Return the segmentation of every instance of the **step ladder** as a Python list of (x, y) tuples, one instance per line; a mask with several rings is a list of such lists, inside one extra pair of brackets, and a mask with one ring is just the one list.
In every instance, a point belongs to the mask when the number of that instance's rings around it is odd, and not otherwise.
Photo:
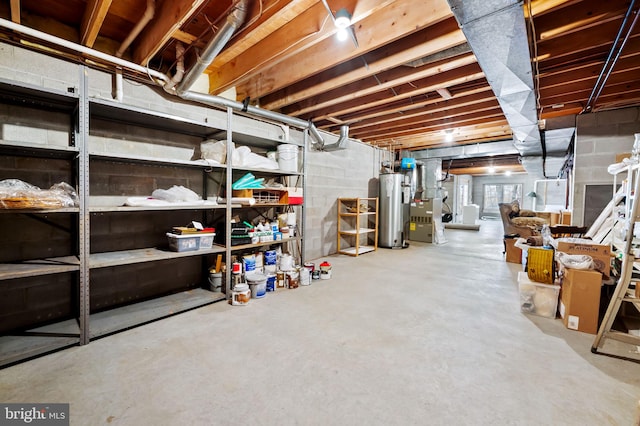
[[(640, 346), (640, 336), (613, 330), (612, 326), (623, 303), (633, 303), (640, 311), (640, 300), (632, 294), (631, 287), (635, 259), (633, 241), (635, 224), (640, 221), (640, 164), (628, 165), (628, 181), (629, 189), (633, 188), (633, 192), (628, 191), (625, 203), (629, 204), (629, 198), (632, 198), (631, 209), (626, 208), (627, 213), (624, 219), (626, 223), (624, 247), (622, 254), (622, 264), (619, 278), (612, 297), (592, 346), (591, 351), (596, 354), (608, 338), (628, 344)], [(635, 282), (636, 287), (640, 282)]]

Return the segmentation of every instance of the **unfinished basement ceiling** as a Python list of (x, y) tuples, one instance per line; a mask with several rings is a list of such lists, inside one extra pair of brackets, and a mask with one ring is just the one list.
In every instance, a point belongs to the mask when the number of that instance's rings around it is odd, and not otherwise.
[[(208, 67), (209, 93), (218, 95), (230, 89), (236, 100), (314, 122), (318, 128), (339, 134), (340, 125), (349, 124), (349, 136), (377, 146), (413, 150), (522, 139), (514, 136), (513, 127), (489, 81), (495, 70), (485, 63), (481, 47), (466, 37), (447, 0), (249, 0), (245, 22)], [(529, 74), (534, 89), (527, 101), (530, 115), (549, 121), (561, 117), (640, 104), (640, 25), (633, 26), (639, 5), (625, 0), (534, 0), (516, 4), (521, 21), (509, 28), (527, 42), (529, 54), (505, 61), (501, 66), (515, 75)], [(187, 70), (194, 64), (199, 54), (224, 24), (235, 2), (224, 0), (15, 0), (0, 3), (0, 17), (114, 55), (128, 37), (132, 43), (124, 49), (123, 58), (165, 73), (175, 74), (177, 43), (184, 45)], [(331, 14), (343, 8), (352, 14), (353, 37), (339, 42)], [(0, 35), (6, 42), (21, 43), (26, 37), (3, 28)], [(139, 34), (130, 36), (131, 32), (151, 8), (152, 16)], [(480, 15), (491, 4), (513, 7), (514, 1), (478, 2)], [(507, 152), (506, 158), (519, 163), (518, 156)], [(464, 26), (474, 26), (473, 19), (459, 21)], [(531, 148), (536, 155), (541, 147), (538, 141)], [(454, 7), (470, 2), (450, 1)], [(141, 80), (148, 78), (142, 74), (134, 75)]]

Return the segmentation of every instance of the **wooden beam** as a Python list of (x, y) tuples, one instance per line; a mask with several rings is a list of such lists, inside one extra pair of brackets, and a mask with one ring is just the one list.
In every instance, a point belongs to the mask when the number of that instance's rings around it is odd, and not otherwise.
[(334, 37), (327, 38), (307, 49), (303, 52), (271, 65), (236, 86), (238, 90), (239, 96), (249, 96), (255, 99), (281, 89), (301, 80), (371, 51), (447, 18), (452, 15), (446, 0), (436, 0), (420, 7), (420, 13), (416, 13), (417, 3), (424, 3), (413, 0), (396, 0), (396, 1), (359, 22), (355, 26), (355, 31), (359, 41), (359, 48), (355, 48), (353, 43), (342, 43)]
[(139, 41), (133, 53), (134, 62), (144, 65), (168, 42), (173, 35), (197, 10), (206, 0), (172, 0), (161, 2), (154, 18), (139, 37)]
[(353, 91), (348, 86), (362, 86), (369, 80), (371, 90), (384, 90), (397, 85), (407, 83), (427, 76), (439, 67), (442, 71), (476, 61), (472, 53), (415, 68), (404, 64), (446, 49), (464, 42), (465, 37), (453, 18), (419, 32), (366, 55), (366, 67), (362, 58), (354, 59), (338, 67), (315, 75), (277, 92), (260, 98), (263, 108), (275, 110), (305, 100), (293, 114), (305, 114), (305, 108), (319, 109), (317, 104), (328, 101), (338, 93), (342, 96)]
[(172, 36), (173, 38), (186, 44), (191, 44), (198, 39), (197, 38), (197, 37), (193, 35), (178, 29), (173, 32)]
[(21, 23), (21, 19), (20, 17), (21, 13), (21, 9), (20, 0), (10, 0), (11, 18), (12, 22), (19, 24)]
[(416, 121), (412, 124), (408, 124), (403, 126), (369, 129), (357, 132), (353, 132), (353, 136), (359, 139), (365, 139), (390, 138), (410, 135), (420, 131), (441, 130), (457, 127), (470, 122), (477, 123), (481, 123), (485, 120), (494, 121), (504, 117), (502, 110), (497, 106), (488, 110), (450, 116), (443, 114), (439, 114), (440, 119), (426, 120), (421, 123)]
[[(312, 46), (333, 35), (336, 30), (324, 5), (316, 0), (306, 10), (283, 22), (266, 37), (257, 38), (253, 36), (241, 38), (248, 45), (244, 48), (233, 45), (220, 54), (209, 68), (210, 80), (210, 86), (214, 88), (213, 93), (219, 93), (249, 78), (251, 74), (257, 70), (274, 65), (304, 51)], [(393, 0), (360, 0), (358, 4), (352, 20), (358, 22), (375, 11), (393, 2)], [(239, 94), (239, 98), (251, 95)], [(297, 5), (298, 1), (289, 3)]]
[(323, 108), (329, 108), (333, 105), (364, 97), (372, 94), (394, 90), (394, 88), (421, 80), (468, 65), (477, 63), (474, 55), (468, 55), (433, 66), (422, 67), (418, 70), (401, 66), (385, 73), (357, 81), (348, 84), (332, 86), (336, 89), (327, 91), (314, 97), (286, 108), (288, 115), (299, 115), (308, 114)]
[[(400, 88), (396, 88), (395, 93), (370, 95), (336, 105), (321, 110), (315, 111), (314, 119), (320, 120), (330, 116), (337, 117), (347, 114), (365, 110), (397, 100), (423, 96), (426, 93), (431, 92), (440, 87), (448, 87), (467, 82), (484, 78), (484, 75), (477, 64), (473, 63), (453, 70), (447, 73), (437, 74), (424, 79), (415, 81), (410, 85), (405, 85)], [(284, 113), (289, 113), (285, 109)]]
[[(224, 50), (216, 57), (209, 70), (217, 69), (230, 62), (248, 50), (252, 50), (247, 57), (254, 58), (256, 62), (261, 62), (260, 57), (265, 55), (269, 57), (270, 53), (266, 51), (264, 43), (258, 49), (254, 46), (277, 31), (281, 31), (281, 27), (286, 26), (289, 31), (297, 29), (294, 27), (285, 25), (292, 20), (300, 21), (302, 26), (309, 23), (297, 18), (307, 13), (308, 8), (323, 7), (317, 0), (301, 0), (286, 2), (278, 0), (263, 0), (261, 8), (248, 16), (257, 16), (257, 19), (247, 18), (250, 24), (238, 32), (232, 39)], [(257, 2), (251, 2), (255, 7), (261, 3)], [(310, 27), (301, 27), (303, 31)], [(257, 53), (261, 56), (253, 56)]]
[(480, 142), (492, 141), (509, 139), (511, 136), (511, 130), (505, 118), (504, 120), (485, 121), (481, 123), (470, 123), (459, 126), (455, 134), (456, 139), (453, 143), (449, 142), (445, 142), (444, 137), (443, 129), (435, 129), (430, 131), (420, 132), (407, 136), (392, 138), (384, 138), (372, 139), (365, 141), (375, 145), (392, 143), (396, 145), (400, 145), (410, 149), (423, 149), (427, 147), (438, 147), (456, 145), (463, 145)]
[[(386, 104), (376, 108), (372, 108), (355, 114), (351, 114), (341, 117), (342, 121), (347, 123), (351, 123), (352, 128), (358, 128), (359, 124), (363, 122), (363, 127), (372, 123), (384, 122), (388, 120), (392, 121), (397, 118), (410, 114), (415, 110), (419, 110), (433, 104), (442, 103), (441, 99), (433, 97), (420, 101), (416, 101), (412, 99), (406, 99)], [(489, 85), (487, 85), (477, 88), (459, 92), (455, 94), (454, 100), (463, 102), (469, 99), (482, 100), (495, 97)], [(326, 127), (321, 125), (319, 128)]]
[(442, 112), (436, 114), (423, 116), (423, 121), (418, 116), (406, 121), (393, 126), (387, 125), (373, 126), (369, 128), (351, 132), (351, 133), (359, 138), (368, 139), (391, 135), (395, 136), (409, 132), (413, 132), (430, 129), (436, 126), (443, 126), (447, 128), (455, 128), (459, 122), (466, 122), (471, 120), (488, 119), (494, 119), (505, 116), (496, 101), (494, 105), (490, 105), (480, 110), (475, 110), (471, 112), (457, 111), (455, 115)]
[(81, 37), (81, 44), (92, 48), (98, 35), (101, 27), (107, 14), (113, 0), (88, 0), (82, 20), (80, 33)]
[[(472, 109), (476, 110), (479, 106), (486, 102), (497, 102), (492, 92), (485, 91), (480, 93), (450, 99), (449, 101), (435, 100), (429, 105), (409, 110), (402, 114), (383, 112), (373, 118), (357, 121), (349, 127), (351, 131), (365, 130), (371, 126), (393, 123), (398, 123), (404, 120), (425, 116), (429, 114), (438, 113), (463, 108)], [(321, 129), (325, 126), (319, 126)]]
[(571, 13), (558, 13), (550, 14), (535, 18), (535, 28), (538, 40), (547, 40), (555, 37), (564, 36), (577, 31), (587, 31), (591, 28), (611, 20), (621, 20), (628, 8), (628, 0), (608, 0), (610, 1), (586, 2), (578, 7), (571, 7)]

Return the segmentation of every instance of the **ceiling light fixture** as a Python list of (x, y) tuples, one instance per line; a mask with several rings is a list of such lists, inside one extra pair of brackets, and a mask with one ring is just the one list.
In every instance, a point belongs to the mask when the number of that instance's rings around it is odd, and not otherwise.
[(507, 176), (507, 177), (511, 176), (512, 172), (510, 170), (506, 170), (508, 171), (505, 171), (505, 176)]
[(347, 40), (349, 36), (348, 29), (346, 28), (339, 28), (336, 34), (336, 36), (339, 41), (343, 41)]
[(347, 10), (346, 8), (342, 8), (336, 12), (335, 16), (335, 20), (334, 22), (336, 27), (340, 29), (345, 29), (351, 25), (351, 15)]
[(488, 171), (489, 174), (494, 174), (496, 170), (495, 169), (494, 167), (488, 167), (487, 171)]
[(454, 130), (452, 129), (448, 129), (446, 130), (445, 131), (445, 141), (448, 142), (452, 142), (453, 140), (453, 134)]

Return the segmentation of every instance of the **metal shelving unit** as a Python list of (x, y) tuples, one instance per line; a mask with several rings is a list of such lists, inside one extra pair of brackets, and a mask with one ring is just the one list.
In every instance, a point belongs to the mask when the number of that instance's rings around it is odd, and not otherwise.
[[(179, 252), (169, 251), (159, 238), (165, 239), (163, 232), (136, 229), (122, 230), (127, 220), (142, 221), (149, 217), (151, 229), (159, 223), (167, 228), (181, 224), (169, 222), (176, 218), (189, 217), (206, 222), (216, 217), (228, 224), (235, 209), (277, 210), (291, 207), (275, 203), (266, 203), (248, 207), (232, 204), (229, 197), (225, 202), (190, 205), (135, 207), (123, 205), (128, 193), (108, 184), (96, 190), (96, 176), (113, 166), (119, 170), (131, 169), (132, 181), (146, 175), (138, 170), (147, 167), (166, 177), (157, 180), (168, 183), (172, 176), (201, 176), (192, 180), (200, 186), (202, 199), (215, 196), (215, 187), (230, 188), (234, 178), (250, 172), (260, 176), (297, 180), (304, 190), (307, 132), (302, 140), (285, 141), (274, 132), (259, 136), (255, 126), (247, 126), (247, 118), (229, 108), (225, 112), (226, 120), (192, 119), (169, 113), (88, 96), (89, 75), (83, 66), (79, 66), (79, 85), (66, 92), (0, 79), (0, 103), (16, 104), (22, 107), (61, 112), (68, 116), (69, 145), (40, 143), (29, 139), (20, 141), (0, 140), (0, 151), (9, 155), (68, 162), (73, 173), (71, 184), (76, 186), (80, 206), (72, 208), (37, 210), (0, 210), (0, 218), (10, 218), (14, 215), (28, 217), (60, 227), (52, 218), (62, 218), (75, 224), (68, 227), (70, 245), (74, 250), (64, 255), (28, 257), (0, 263), (0, 298), (13, 290), (13, 281), (36, 286), (52, 277), (65, 275), (73, 284), (71, 314), (45, 321), (34, 318), (19, 328), (7, 329), (0, 336), (0, 367), (74, 345), (87, 344), (93, 339), (225, 299), (225, 295), (205, 290), (207, 267), (216, 256), (222, 254), (227, 260), (240, 251), (293, 243), (304, 248), (304, 242), (300, 234), (284, 240), (237, 246), (214, 244), (212, 248)], [(121, 129), (122, 135), (113, 137), (126, 142), (132, 128), (142, 134), (144, 129), (178, 135), (180, 149), (190, 143), (215, 138), (272, 151), (281, 143), (293, 143), (300, 147), (303, 157), (303, 172), (297, 172), (211, 164), (202, 160), (178, 158), (154, 153), (139, 154), (134, 151), (113, 151), (91, 143), (95, 130), (112, 129)], [(173, 291), (162, 288), (156, 293), (140, 293), (137, 284), (131, 284), (132, 295), (99, 302), (99, 310), (92, 312), (93, 297), (100, 292), (99, 279), (104, 292), (105, 273), (119, 277), (127, 271), (140, 267), (165, 268), (178, 267), (181, 263), (201, 265), (201, 271), (189, 271), (202, 279), (202, 283), (186, 283), (190, 288)], [(92, 229), (113, 220), (119, 236), (109, 241), (110, 230)], [(303, 206), (296, 206), (303, 210), (297, 228), (303, 231), (305, 216)], [(174, 140), (159, 138), (154, 142), (160, 147)], [(226, 234), (226, 241), (230, 241), (231, 228), (215, 230)], [(111, 283), (126, 286), (122, 279), (114, 279)], [(175, 278), (168, 272), (164, 277), (168, 282)], [(229, 269), (226, 282), (231, 282)], [(240, 121), (234, 129), (234, 120)]]
[[(39, 245), (47, 242), (31, 241), (24, 250), (5, 247), (0, 265), (0, 296), (10, 303), (20, 300), (23, 305), (3, 312), (2, 318), (10, 324), (26, 322), (21, 319), (25, 312), (32, 312), (34, 305), (42, 306), (39, 298), (47, 294), (47, 281), (72, 297), (82, 301), (83, 282), (81, 274), (82, 267), (81, 238), (77, 231), (61, 224), (65, 222), (79, 223), (83, 210), (83, 205), (79, 207), (35, 210), (31, 209), (0, 210), (2, 223), (3, 240), (13, 243), (24, 232), (16, 228), (16, 223), (38, 224), (44, 229), (56, 229), (67, 237), (68, 248), (56, 247), (48, 251), (53, 256), (42, 256), (47, 250), (40, 249)], [(59, 128), (66, 126), (68, 135), (66, 143), (50, 143), (42, 138), (42, 133), (20, 135), (21, 140), (0, 140), (0, 151), (6, 159), (13, 158), (34, 168), (33, 158), (37, 161), (56, 161), (64, 165), (70, 174), (78, 175), (83, 163), (80, 157), (83, 145), (77, 118), (81, 107), (84, 87), (69, 88), (66, 92), (35, 86), (31, 84), (0, 79), (0, 104), (41, 111), (46, 114), (56, 114), (63, 118)], [(84, 342), (82, 331), (84, 324), (82, 303), (77, 306), (67, 306), (69, 313), (60, 312), (61, 306), (44, 310), (43, 318), (32, 320), (33, 326), (25, 324), (22, 330), (12, 331), (7, 324), (3, 324), (0, 339), (0, 366), (8, 365), (19, 361)], [(15, 178), (8, 167), (0, 179)], [(25, 174), (34, 169), (19, 170)], [(49, 177), (39, 177), (42, 182), (46, 181)], [(24, 117), (20, 117), (18, 123), (24, 121)]]

